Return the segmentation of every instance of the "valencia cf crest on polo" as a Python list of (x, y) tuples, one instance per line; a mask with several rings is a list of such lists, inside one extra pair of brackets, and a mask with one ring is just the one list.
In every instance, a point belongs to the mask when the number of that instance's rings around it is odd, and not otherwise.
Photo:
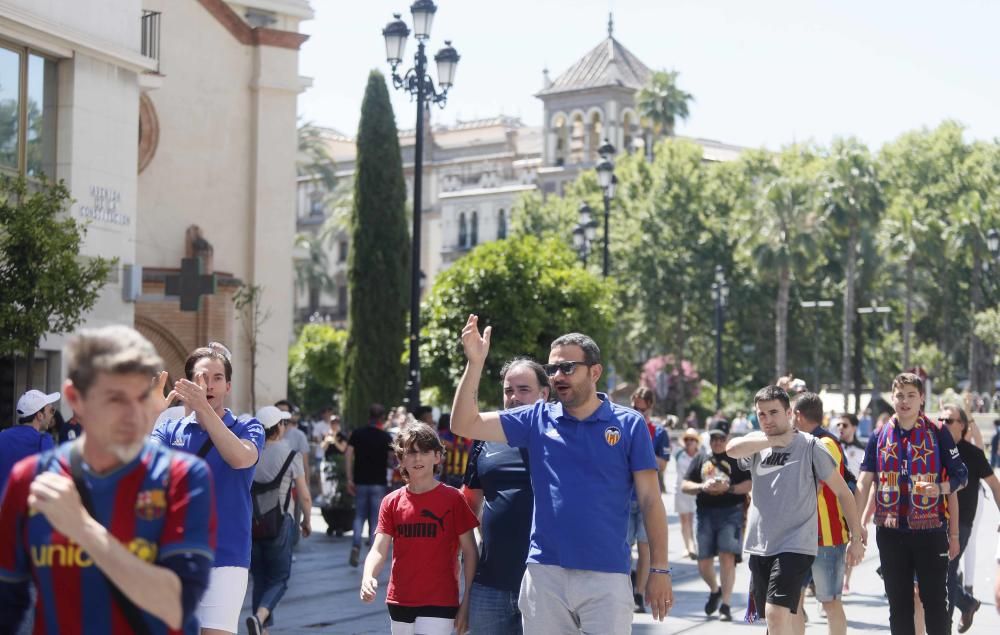
[(605, 429), (604, 434), (605, 440), (609, 446), (614, 447), (621, 439), (622, 434), (620, 429), (614, 426), (610, 426)]

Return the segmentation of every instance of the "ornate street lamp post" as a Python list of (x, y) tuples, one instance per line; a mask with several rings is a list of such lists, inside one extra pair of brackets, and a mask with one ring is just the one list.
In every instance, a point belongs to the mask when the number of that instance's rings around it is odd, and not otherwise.
[(401, 75), (396, 72), (403, 59), (406, 41), (411, 31), (399, 14), (394, 14), (394, 20), (388, 23), (382, 32), (385, 40), (387, 60), (392, 69), (393, 87), (409, 92), (417, 103), (414, 165), (410, 327), (409, 338), (409, 370), (407, 384), (407, 404), (411, 411), (420, 406), (420, 371), (419, 348), (421, 271), (420, 267), (421, 255), (422, 179), (424, 111), (432, 102), (444, 108), (448, 90), (452, 87), (459, 56), (448, 40), (434, 58), (437, 65), (437, 88), (427, 71), (427, 58), (425, 52), (425, 43), (429, 38), (434, 16), (438, 9), (432, 0), (416, 0), (410, 7), (413, 23), (413, 32), (418, 44), (413, 67)]
[(617, 151), (606, 138), (598, 150), (601, 159), (595, 167), (600, 185), (603, 191), (604, 215), (603, 275), (606, 278), (609, 274), (609, 221), (611, 201), (614, 197), (617, 183), (617, 178), (614, 173), (614, 165), (612, 158)]
[(716, 412), (722, 409), (722, 403), (723, 362), (722, 353), (722, 334), (724, 323), (724, 310), (727, 304), (729, 292), (729, 288), (721, 265), (715, 265), (715, 280), (711, 286), (711, 294), (715, 304), (715, 337), (716, 349), (715, 370), (716, 392)]
[(575, 248), (585, 267), (586, 266), (592, 243), (594, 241), (596, 234), (597, 221), (593, 219), (591, 209), (587, 203), (581, 203), (579, 210), (579, 216), (580, 220), (573, 230), (573, 240)]

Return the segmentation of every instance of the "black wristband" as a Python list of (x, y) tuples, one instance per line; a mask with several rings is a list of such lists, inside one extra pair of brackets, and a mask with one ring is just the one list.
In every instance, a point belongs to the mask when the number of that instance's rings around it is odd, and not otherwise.
[(663, 569), (650, 567), (649, 573), (657, 573), (666, 575), (671, 576), (672, 572), (671, 568)]

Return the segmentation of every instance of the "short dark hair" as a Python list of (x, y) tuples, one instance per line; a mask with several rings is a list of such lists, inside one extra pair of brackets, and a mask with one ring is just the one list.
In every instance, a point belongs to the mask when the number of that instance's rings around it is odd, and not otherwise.
[(287, 408), (287, 412), (294, 414), (298, 413), (298, 409), (293, 403), (286, 399), (282, 399), (275, 402), (273, 406), (280, 408), (283, 406)]
[(859, 426), (859, 421), (856, 415), (852, 413), (842, 413), (837, 416), (841, 419), (846, 419), (850, 424), (852, 426), (856, 428)]
[(421, 405), (416, 407), (413, 414), (416, 419), (420, 419), (425, 414), (433, 412), (433, 407), (426, 405)]
[(369, 408), (369, 418), (372, 419), (381, 420), (385, 415), (385, 410), (384, 406), (378, 403), (372, 403)]
[(786, 410), (790, 408), (790, 400), (787, 392), (783, 389), (775, 385), (768, 385), (758, 391), (753, 398), (755, 407), (759, 402), (766, 401), (777, 400), (782, 403)]
[(594, 365), (601, 364), (601, 355), (599, 347), (593, 339), (585, 334), (577, 333), (570, 333), (561, 336), (555, 339), (550, 346), (550, 350), (557, 347), (573, 345), (580, 347), (583, 351), (584, 355), (584, 362), (588, 365)]
[(924, 394), (924, 382), (919, 376), (913, 373), (905, 372), (896, 376), (892, 383), (891, 391), (894, 393), (896, 390), (908, 385), (916, 388), (922, 397)]
[(799, 395), (796, 400), (794, 410), (802, 415), (808, 420), (813, 423), (822, 424), (823, 418), (823, 402), (818, 394), (811, 392), (804, 392)]
[(200, 347), (191, 352), (185, 362), (184, 370), (186, 379), (191, 381), (193, 377), (194, 367), (201, 359), (214, 359), (223, 363), (226, 381), (231, 383), (232, 375), (232, 365), (230, 359), (222, 352), (218, 348), (204, 347)]
[(527, 357), (516, 357), (507, 361), (501, 369), (500, 374), (501, 386), (503, 383), (508, 373), (518, 367), (525, 366), (531, 369), (535, 375), (540, 388), (545, 388), (549, 386), (549, 381), (542, 365), (534, 360)]

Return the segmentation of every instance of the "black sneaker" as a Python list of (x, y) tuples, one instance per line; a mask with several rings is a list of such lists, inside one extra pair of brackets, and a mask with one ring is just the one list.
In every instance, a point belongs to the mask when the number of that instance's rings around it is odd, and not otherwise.
[(252, 615), (246, 619), (246, 624), (249, 635), (262, 635), (263, 630), (261, 624), (259, 620), (255, 615)]
[(705, 613), (707, 615), (713, 615), (719, 607), (721, 600), (721, 588), (715, 592), (711, 592), (704, 607)]
[(360, 547), (354, 546), (351, 550), (349, 560), (349, 564), (353, 567), (357, 567), (359, 563)]
[(645, 613), (645, 611), (643, 595), (638, 593), (633, 594), (635, 606), (634, 613)]
[(719, 609), (720, 617), (720, 621), (727, 622), (731, 622), (732, 618), (730, 608), (728, 604), (722, 603)]

